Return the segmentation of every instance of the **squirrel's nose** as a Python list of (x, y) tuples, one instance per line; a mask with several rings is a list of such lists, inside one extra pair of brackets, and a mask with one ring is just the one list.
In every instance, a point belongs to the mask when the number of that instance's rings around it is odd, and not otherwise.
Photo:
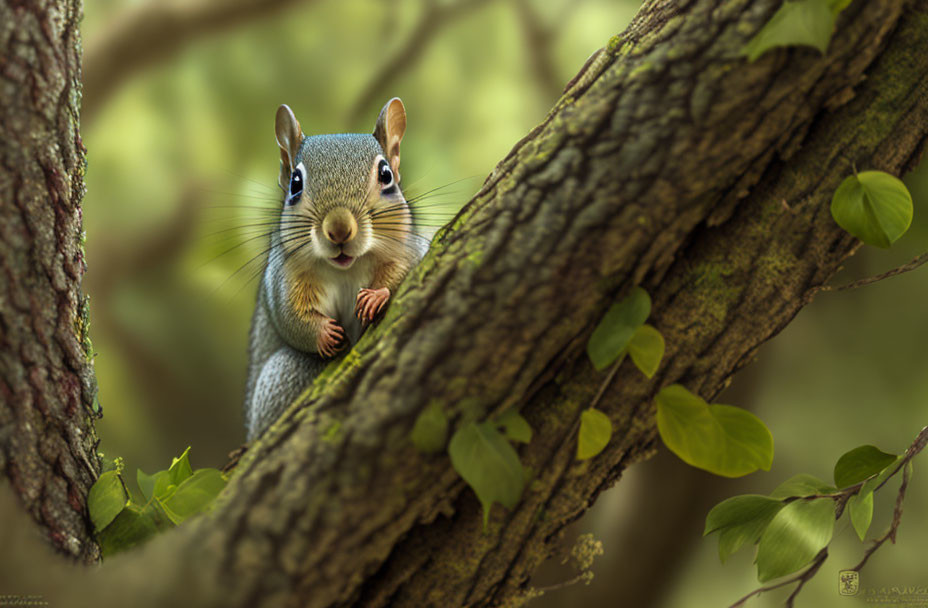
[(336, 244), (342, 244), (349, 240), (350, 231), (347, 226), (338, 226), (340, 227), (327, 229), (326, 235), (330, 241)]
[(352, 240), (357, 232), (357, 224), (355, 219), (351, 213), (346, 209), (342, 208), (338, 208), (329, 212), (326, 216), (323, 222), (323, 232), (328, 240), (337, 245), (342, 245)]

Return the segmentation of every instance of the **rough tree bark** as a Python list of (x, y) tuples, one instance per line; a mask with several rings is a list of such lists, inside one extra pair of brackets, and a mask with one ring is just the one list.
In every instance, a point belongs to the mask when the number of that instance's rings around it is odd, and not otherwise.
[(96, 438), (92, 422), (95, 385), (87, 327), (86, 303), (79, 292), (84, 269), (80, 205), (83, 194), (84, 152), (78, 128), (81, 91), (80, 37), (81, 1), (50, 0), (34, 2), (0, 2), (0, 272), (0, 466), (24, 505), (59, 550), (89, 563), (99, 558), (99, 551), (90, 532), (84, 502), (99, 469), (95, 450)]
[[(782, 329), (859, 244), (834, 224), (827, 209), (832, 192), (854, 166), (900, 173), (915, 165), (928, 137), (928, 56), (921, 52), (928, 37), (928, 1), (853, 2), (842, 14), (826, 56), (802, 48), (778, 50), (749, 65), (737, 51), (771, 16), (779, 0), (653, 1), (571, 83), (549, 116), (502, 161), (463, 212), (437, 237), (432, 251), (401, 288), (383, 321), (319, 380), (246, 455), (214, 511), (103, 567), (95, 583), (100, 605), (296, 606), (487, 606), (516, 603), (536, 565), (560, 548), (557, 535), (630, 465), (650, 455), (655, 439), (652, 398), (661, 386), (677, 381), (710, 400), (765, 341)], [(535, 475), (520, 504), (510, 512), (495, 506), (484, 533), (479, 504), (454, 473), (446, 456), (422, 456), (409, 443), (410, 428), (426, 404), (438, 400), (456, 424), (466, 417), (484, 418), (511, 406), (519, 406), (536, 433), (520, 457)], [(602, 381), (583, 356), (585, 340), (610, 303), (638, 283), (652, 293), (653, 321), (667, 340), (666, 357), (652, 382), (624, 366), (598, 406), (613, 420), (614, 438), (602, 455), (583, 463), (573, 460), (579, 415)], [(122, 588), (119, 596), (101, 593), (110, 586)]]

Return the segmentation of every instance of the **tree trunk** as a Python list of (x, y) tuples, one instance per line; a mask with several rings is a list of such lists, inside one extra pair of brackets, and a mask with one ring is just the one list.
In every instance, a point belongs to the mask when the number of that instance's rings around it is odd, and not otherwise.
[[(517, 603), (534, 568), (552, 553), (563, 552), (558, 534), (630, 465), (650, 455), (656, 439), (652, 398), (661, 386), (677, 381), (710, 400), (765, 341), (781, 330), (859, 244), (830, 219), (830, 195), (854, 167), (899, 173), (914, 166), (928, 135), (928, 57), (921, 51), (928, 36), (928, 1), (853, 2), (842, 14), (825, 57), (808, 48), (779, 49), (749, 64), (738, 50), (769, 19), (780, 0), (737, 1), (653, 1), (573, 80), (549, 116), (499, 164), (474, 199), (435, 240), (431, 252), (400, 288), (386, 316), (250, 449), (214, 511), (104, 567), (99, 584), (122, 586), (118, 605), (161, 606), (171, 601), (200, 606), (485, 606)], [(481, 419), (516, 405), (534, 428), (534, 438), (519, 454), (534, 475), (520, 503), (511, 512), (495, 505), (485, 531), (479, 504), (442, 455), (421, 456), (408, 440), (412, 425), (427, 403), (438, 401), (456, 426), (464, 417)], [(574, 460), (579, 415), (604, 379), (586, 360), (583, 345), (611, 302), (639, 283), (653, 296), (653, 320), (668, 344), (658, 375), (648, 382), (628, 364), (623, 366), (598, 406), (613, 420), (614, 437), (602, 455), (584, 463)]]
[(84, 267), (81, 220), (85, 159), (78, 126), (81, 92), (81, 66), (79, 25), (82, 15), (80, 0), (55, 0), (24, 2), (0, 0), (0, 206), (0, 454), (0, 465), (24, 505), (58, 550), (88, 563), (100, 557), (86, 513), (85, 498), (99, 470), (93, 421), (95, 388), (86, 303), (79, 290)]

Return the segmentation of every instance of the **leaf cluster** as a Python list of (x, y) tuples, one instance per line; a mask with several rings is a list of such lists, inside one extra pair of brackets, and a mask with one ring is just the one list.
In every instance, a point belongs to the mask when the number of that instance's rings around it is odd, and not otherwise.
[(207, 511), (212, 505), (215, 498), (226, 485), (227, 479), (218, 469), (208, 468), (193, 470), (189, 463), (189, 446), (180, 457), (174, 458), (169, 468), (149, 475), (137, 469), (136, 479), (142, 498), (132, 497), (123, 479), (121, 467), (103, 473), (91, 488), (88, 498), (88, 508), (104, 557), (130, 548), (147, 540), (159, 532), (169, 529), (197, 514)]
[[(483, 508), (484, 526), (488, 523), (489, 513), (494, 502), (509, 508), (513, 508), (521, 498), (528, 474), (511, 442), (530, 443), (533, 434), (530, 424), (514, 409), (510, 408), (496, 419), (482, 422), (468, 421), (456, 430), (448, 443), (447, 451), (453, 467), (475, 492)], [(450, 423), (440, 403), (432, 401), (418, 416), (411, 433), (411, 441), (421, 453), (430, 454), (441, 452), (444, 448)]]
[(722, 562), (744, 546), (756, 545), (757, 578), (762, 583), (793, 573), (810, 564), (831, 541), (836, 521), (843, 513), (842, 508), (846, 501), (851, 522), (860, 539), (864, 540), (872, 519), (874, 490), (899, 470), (897, 456), (883, 452), (874, 446), (866, 445), (851, 450), (840, 457), (834, 467), (834, 486), (810, 475), (801, 474), (786, 480), (768, 495), (743, 495), (730, 498), (716, 505), (707, 515), (704, 535), (717, 532), (719, 536), (719, 555)]

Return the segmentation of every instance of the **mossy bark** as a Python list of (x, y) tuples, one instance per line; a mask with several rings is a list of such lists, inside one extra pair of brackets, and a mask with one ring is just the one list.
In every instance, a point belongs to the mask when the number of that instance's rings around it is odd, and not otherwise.
[[(247, 453), (214, 511), (102, 568), (99, 586), (121, 585), (120, 602), (153, 607), (171, 601), (200, 606), (481, 606), (517, 604), (536, 565), (560, 548), (557, 535), (630, 465), (652, 454), (655, 438), (653, 395), (664, 385), (677, 381), (710, 400), (761, 344), (782, 329), (859, 244), (829, 217), (830, 195), (853, 166), (900, 173), (914, 166), (928, 135), (928, 57), (920, 51), (928, 38), (928, 1), (854, 2), (843, 12), (826, 56), (804, 47), (774, 51), (749, 64), (738, 52), (779, 6), (778, 0), (680, 1), (648, 3), (626, 31), (587, 64), (542, 124), (514, 147), (399, 290), (385, 318), (323, 376)], [(496, 505), (484, 531), (479, 503), (455, 474), (446, 455), (422, 456), (408, 438), (419, 412), (437, 400), (454, 426), (518, 406), (535, 431), (520, 457), (534, 475), (520, 504), (510, 512)], [(602, 454), (585, 463), (574, 460), (577, 420), (604, 378), (585, 360), (584, 343), (608, 306), (635, 284), (652, 293), (653, 321), (667, 339), (666, 357), (650, 382), (625, 364), (598, 406), (613, 420), (614, 438)]]
[(28, 2), (0, 0), (0, 467), (23, 504), (57, 549), (86, 563), (100, 558), (85, 508), (86, 496), (99, 470), (93, 421), (95, 388), (86, 304), (79, 291), (84, 268), (81, 220), (81, 203), (84, 190), (84, 151), (78, 128), (81, 91), (80, 36), (81, 4), (79, 0), (51, 0)]

